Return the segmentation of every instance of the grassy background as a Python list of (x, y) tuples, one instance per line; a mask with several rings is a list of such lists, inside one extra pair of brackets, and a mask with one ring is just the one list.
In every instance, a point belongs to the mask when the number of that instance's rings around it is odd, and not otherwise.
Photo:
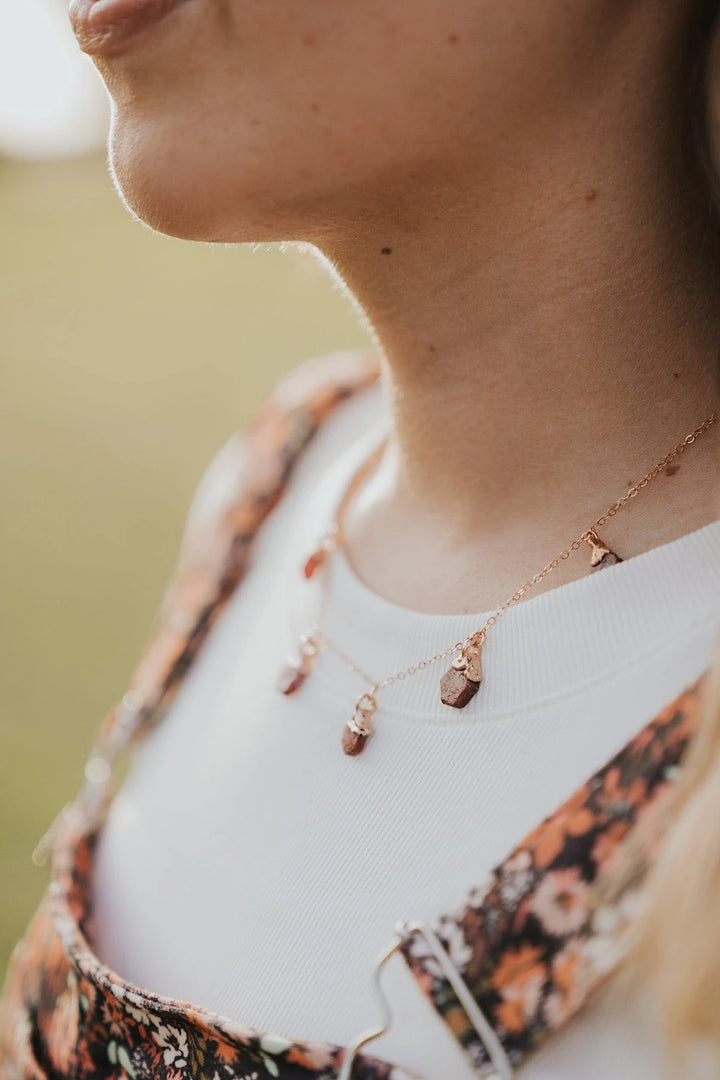
[(198, 246), (157, 236), (131, 220), (115, 194), (101, 157), (47, 164), (0, 163), (0, 231), (4, 253), (0, 269), (0, 482), (1, 486), (0, 761), (0, 974), (46, 883), (46, 873), (31, 865), (31, 850), (59, 807), (76, 793), (92, 735), (109, 705), (118, 698), (148, 634), (151, 620), (173, 562), (189, 498), (207, 461), (282, 373), (309, 356), (367, 342), (366, 334), (346, 298), (309, 257), (267, 249)]

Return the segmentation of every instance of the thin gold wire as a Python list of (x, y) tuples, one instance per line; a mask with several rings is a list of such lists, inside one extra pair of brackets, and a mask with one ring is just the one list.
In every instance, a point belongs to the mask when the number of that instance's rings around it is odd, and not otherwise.
[[(426, 668), (459, 651), (483, 645), (489, 630), (503, 614), (520, 601), (536, 585), (581, 547), (597, 529), (601, 528), (635, 497), (717, 421), (719, 413), (715, 412), (667, 453), (641, 480), (634, 484), (564, 550), (527, 581), (498, 608), (490, 614), (483, 625), (466, 638), (379, 681), (375, 680), (353, 661), (320, 627), (327, 602), (326, 576), (323, 575), (323, 600), (320, 613), (312, 635), (314, 640), (332, 651), (365, 681), (370, 685), (373, 694)], [(388, 441), (387, 436), (356, 471), (344, 492), (327, 538), (347, 551), (342, 522), (351, 500), (379, 463)]]

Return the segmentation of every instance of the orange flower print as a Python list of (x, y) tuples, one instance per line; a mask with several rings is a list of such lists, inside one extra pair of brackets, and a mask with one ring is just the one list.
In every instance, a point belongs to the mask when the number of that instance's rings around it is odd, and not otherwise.
[(591, 829), (595, 822), (595, 814), (585, 805), (589, 796), (589, 786), (585, 784), (550, 818), (541, 823), (526, 839), (523, 846), (533, 852), (535, 864), (539, 869), (549, 865), (563, 849), (566, 836), (579, 836)]
[(544, 930), (555, 936), (566, 936), (575, 933), (586, 920), (588, 913), (588, 887), (581, 877), (578, 867), (571, 867), (566, 869), (548, 873), (541, 882), (533, 898), (531, 909), (539, 920)]
[(629, 823), (622, 821), (615, 821), (606, 829), (599, 834), (592, 848), (591, 856), (597, 867), (601, 869), (617, 853), (620, 843), (630, 827)]
[(633, 753), (638, 755), (649, 748), (652, 744), (657, 734), (654, 725), (650, 724), (638, 732), (633, 738), (629, 746)]
[(579, 971), (583, 959), (582, 954), (584, 943), (577, 941), (572, 941), (554, 957), (551, 970), (551, 978), (554, 989), (548, 996), (544, 1003), (543, 1010), (546, 1019), (552, 1029), (557, 1029), (575, 1012), (580, 1003), (581, 997)]
[(674, 718), (676, 721), (665, 733), (663, 749), (666, 755), (668, 751), (674, 753), (682, 750), (697, 728), (700, 709), (696, 708), (687, 710)]
[(600, 804), (605, 813), (615, 816), (641, 804), (647, 795), (647, 781), (642, 777), (638, 776), (634, 778), (630, 784), (623, 784), (621, 770), (615, 766), (608, 769), (604, 777), (600, 797)]
[(111, 1036), (121, 1039), (126, 1038), (128, 1033), (127, 1028), (127, 1019), (122, 1004), (115, 998), (109, 996), (103, 1000), (100, 1010), (103, 1021), (108, 1027)]
[(541, 960), (541, 951), (537, 946), (525, 945), (517, 949), (507, 951), (491, 979), (492, 986), (501, 994), (503, 1000), (495, 1010), (498, 1019), (507, 1032), (521, 1031), (536, 1013), (540, 1003), (542, 990), (546, 977), (545, 968)]
[(236, 1049), (232, 1044), (222, 1040), (218, 1040), (215, 1052), (218, 1061), (224, 1065), (231, 1065), (236, 1057)]

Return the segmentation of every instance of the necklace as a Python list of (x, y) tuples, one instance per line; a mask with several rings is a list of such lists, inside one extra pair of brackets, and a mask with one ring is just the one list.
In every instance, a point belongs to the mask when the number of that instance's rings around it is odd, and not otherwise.
[[(342, 746), (345, 755), (356, 756), (363, 751), (374, 729), (373, 718), (377, 710), (377, 693), (393, 684), (410, 677), (453, 654), (457, 654), (440, 682), (441, 702), (451, 708), (464, 708), (476, 694), (483, 680), (481, 654), (489, 631), (503, 614), (525, 597), (530, 590), (586, 543), (590, 548), (590, 572), (622, 562), (621, 558), (601, 540), (598, 531), (630, 501), (716, 422), (718, 414), (714, 413), (669, 451), (642, 479), (632, 486), (563, 551), (530, 578), (484, 621), (482, 626), (463, 641), (456, 642), (431, 656), (420, 659), (406, 668), (377, 681), (359, 667), (321, 628), (327, 599), (326, 586), (315, 626), (301, 637), (296, 655), (289, 659), (278, 680), (278, 688), (285, 696), (297, 692), (309, 675), (320, 648), (329, 649), (368, 684), (369, 689), (358, 698), (353, 714), (343, 729)], [(303, 573), (307, 580), (315, 578), (338, 548), (345, 547), (343, 520), (351, 500), (373, 472), (381, 458), (387, 443), (386, 437), (354, 473), (339, 503), (334, 520), (321, 540), (303, 564)]]

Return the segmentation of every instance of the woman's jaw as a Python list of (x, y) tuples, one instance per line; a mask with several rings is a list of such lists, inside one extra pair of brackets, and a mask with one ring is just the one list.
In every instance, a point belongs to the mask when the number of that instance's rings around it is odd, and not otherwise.
[(111, 162), (127, 204), (152, 227), (187, 238), (226, 242), (300, 239), (318, 243), (327, 228), (366, 229), (370, 220), (390, 209), (398, 193), (433, 195), (437, 209), (470, 181), (475, 199), (481, 199), (485, 175), (501, 165), (510, 141), (516, 146), (576, 106), (596, 84), (625, 9), (598, 7), (597, 0), (552, 0), (541, 6), (522, 0), (469, 0), (448, 6), (445, 0), (348, 0), (287, 0), (281, 6), (258, 0), (73, 0), (74, 21), (106, 84), (113, 103)]
[[(589, 491), (607, 490), (609, 504), (629, 463), (651, 461), (710, 412), (718, 397), (712, 371), (720, 335), (717, 301), (719, 258), (705, 209), (683, 189), (679, 132), (683, 126), (684, 38), (691, 23), (687, 3), (605, 5), (596, 1), (458, 0), (449, 15), (446, 0), (285, 0), (281, 8), (264, 0), (190, 0), (138, 34), (121, 54), (96, 58), (113, 100), (111, 159), (119, 186), (131, 210), (157, 230), (188, 238), (223, 241), (304, 240), (320, 247), (369, 318), (387, 357), (403, 471), (386, 504), (401, 507), (411, 549), (416, 526), (432, 539), (432, 521), (439, 522), (438, 553), (451, 534), (473, 551), (484, 542), (524, 549), (499, 528), (534, 511), (536, 540), (552, 552), (554, 531), (572, 509), (585, 521)], [(706, 507), (709, 484), (700, 476), (695, 487), (674, 485), (675, 495)], [(413, 519), (412, 506), (433, 507), (433, 521)], [(384, 509), (373, 535), (384, 536)]]

